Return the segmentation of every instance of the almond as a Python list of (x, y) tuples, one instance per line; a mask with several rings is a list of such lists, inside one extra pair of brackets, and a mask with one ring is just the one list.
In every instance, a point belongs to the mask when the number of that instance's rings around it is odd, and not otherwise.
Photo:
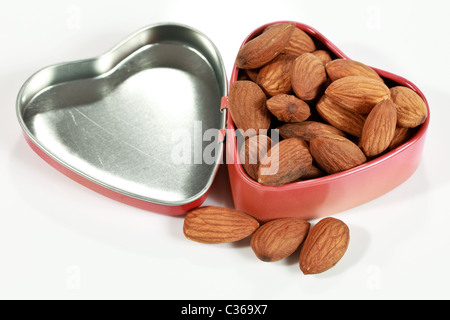
[(309, 180), (307, 179), (312, 179), (324, 176), (324, 172), (321, 169), (314, 165), (314, 162), (312, 165), (308, 167), (306, 171), (298, 181)]
[(307, 168), (312, 165), (312, 158), (305, 141), (300, 138), (292, 138), (283, 140), (271, 148), (266, 155), (261, 161), (258, 171), (258, 182), (265, 185), (275, 186), (294, 182), (307, 172)]
[(266, 105), (267, 98), (261, 88), (254, 82), (246, 80), (239, 80), (241, 81), (236, 81), (231, 85), (229, 93), (229, 110), (232, 118), (237, 128), (246, 132), (250, 129), (254, 129), (256, 134), (261, 130), (266, 130), (270, 128), (271, 117)]
[(326, 89), (325, 94), (335, 103), (346, 109), (360, 114), (367, 115), (377, 103), (390, 97), (390, 92), (388, 87), (382, 82), (362, 76), (348, 76), (332, 82)]
[(407, 128), (399, 127), (397, 126), (395, 130), (394, 136), (389, 146), (389, 149), (392, 150), (398, 147), (407, 141), (412, 137), (415, 132), (416, 131), (412, 128)]
[(291, 90), (291, 80), (290, 71), (295, 60), (295, 56), (284, 54), (280, 54), (270, 62), (263, 66), (259, 72), (256, 83), (257, 82), (269, 96), (273, 96), (278, 94), (289, 93)]
[(347, 250), (350, 239), (349, 228), (344, 222), (338, 219), (330, 217), (328, 217), (321, 220), (311, 228), (305, 240), (300, 253), (299, 265), (301, 270), (305, 275), (322, 273), (332, 268), (341, 260)]
[(401, 127), (409, 128), (413, 128), (418, 126), (424, 123), (428, 115), (428, 111), (426, 105), (424, 101), (416, 92), (411, 89), (407, 87), (401, 86), (397, 86), (390, 89), (391, 94), (392, 98), (397, 110), (397, 125)]
[(333, 81), (349, 76), (364, 76), (376, 80), (383, 82), (381, 78), (375, 70), (361, 62), (349, 59), (336, 59), (326, 64), (326, 69), (328, 77)]
[(230, 208), (213, 206), (207, 206), (194, 209), (187, 213), (184, 220), (183, 230), (185, 237), (191, 240), (203, 243), (212, 244), (231, 242), (237, 241), (248, 237), (256, 231), (259, 226), (258, 221), (250, 215)]
[(295, 28), (286, 46), (283, 50), (284, 53), (290, 54), (295, 56), (299, 56), (305, 53), (309, 53), (315, 51), (316, 47), (312, 38), (304, 31), (300, 29)]
[(274, 96), (267, 101), (267, 107), (272, 114), (279, 120), (285, 122), (300, 122), (304, 121), (311, 115), (311, 111), (309, 106), (307, 103), (293, 95), (283, 94)]
[(245, 171), (252, 179), (257, 180), (258, 166), (259, 168), (260, 161), (267, 153), (271, 146), (271, 140), (268, 136), (264, 135), (258, 135), (247, 138), (243, 144), (240, 150), (240, 157), (241, 163)]
[(316, 105), (316, 109), (319, 115), (327, 122), (333, 126), (345, 132), (357, 137), (361, 137), (363, 128), (365, 121), (365, 116), (350, 111), (346, 109), (341, 107), (332, 101), (325, 95), (323, 95)]
[(257, 80), (258, 75), (260, 70), (260, 68), (256, 68), (258, 69), (244, 69), (245, 73), (247, 76), (251, 81), (256, 82)]
[(261, 34), (251, 40), (242, 46), (238, 52), (238, 54), (235, 63), (238, 68), (245, 69), (252, 69), (261, 67), (273, 59), (279, 54), (281, 53), (290, 39), (295, 27), (295, 23), (284, 23), (275, 25)]
[(319, 58), (324, 65), (325, 65), (331, 61), (333, 61), (332, 60), (331, 56), (329, 52), (325, 50), (316, 50), (312, 52), (310, 52), (314, 55)]
[(286, 138), (299, 137), (309, 142), (312, 139), (318, 136), (323, 135), (337, 135), (345, 137), (345, 133), (331, 125), (316, 121), (305, 121), (298, 123), (288, 123), (278, 127), (279, 133), (282, 138)]
[(347, 170), (366, 162), (366, 157), (361, 149), (354, 143), (347, 138), (335, 135), (322, 135), (311, 140), (309, 146), (312, 157), (322, 169), (329, 174), (332, 174)]
[(267, 262), (272, 262), (281, 260), (289, 256), (295, 252), (307, 236), (310, 226), (309, 222), (299, 218), (280, 218), (267, 222), (256, 230), (251, 239), (251, 247), (257, 257), (261, 260)]
[(368, 158), (369, 157), (375, 156), (386, 150), (389, 146), (394, 136), (397, 122), (397, 116), (396, 109), (391, 99), (387, 99), (378, 103), (369, 114), (364, 125), (360, 142), (360, 146)]
[(327, 77), (325, 67), (319, 58), (310, 53), (305, 53), (297, 58), (294, 63), (291, 73), (291, 81), (292, 89), (299, 98), (307, 101), (315, 99), (323, 87), (327, 80)]

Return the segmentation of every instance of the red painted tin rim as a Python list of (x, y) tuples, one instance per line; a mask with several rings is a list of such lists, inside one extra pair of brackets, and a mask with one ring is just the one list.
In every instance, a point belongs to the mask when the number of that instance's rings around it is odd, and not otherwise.
[[(237, 172), (247, 184), (251, 185), (258, 188), (263, 191), (280, 191), (297, 190), (300, 188), (312, 187), (318, 185), (327, 184), (337, 179), (356, 174), (359, 172), (367, 170), (384, 162), (388, 159), (394, 157), (399, 154), (410, 148), (426, 134), (430, 121), (430, 109), (427, 100), (418, 87), (408, 80), (402, 77), (380, 69), (371, 67), (381, 76), (408, 87), (415, 91), (422, 98), (426, 105), (428, 114), (427, 118), (412, 138), (395, 149), (383, 155), (356, 167), (342, 172), (308, 180), (291, 183), (279, 186), (267, 186), (259, 183), (248, 176), (241, 165), (237, 165)], [(340, 58), (351, 59), (339, 49), (327, 38), (315, 29), (305, 24), (293, 21), (275, 21), (277, 22), (268, 23), (256, 29), (243, 41), (242, 46), (254, 37), (262, 32), (267, 26), (280, 23), (295, 23), (297, 27), (308, 33), (322, 43)], [(230, 85), (237, 80), (239, 70), (234, 64), (230, 80)], [(233, 142), (234, 151), (232, 150), (234, 159), (239, 159), (239, 154), (237, 144)], [(235, 125), (229, 112), (227, 123), (230, 128), (235, 129)], [(230, 130), (233, 133), (228, 138), (234, 140), (236, 137), (234, 131)]]

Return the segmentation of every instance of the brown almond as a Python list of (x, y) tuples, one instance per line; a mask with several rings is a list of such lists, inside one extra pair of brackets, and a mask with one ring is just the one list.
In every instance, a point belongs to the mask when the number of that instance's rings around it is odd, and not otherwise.
[(247, 74), (248, 79), (254, 82), (258, 81), (257, 80), (258, 75), (260, 70), (260, 68), (256, 68), (258, 69), (244, 69), (246, 76)]
[(295, 28), (295, 23), (285, 23), (283, 24), (278, 24), (249, 41), (239, 49), (235, 63), (238, 68), (245, 69), (252, 69), (261, 67), (276, 57), (286, 46)]
[(240, 152), (240, 160), (243, 167), (245, 171), (252, 179), (257, 180), (258, 169), (261, 159), (266, 155), (268, 151), (271, 147), (271, 140), (268, 136), (264, 135), (258, 135), (247, 138), (241, 147)]
[(295, 181), (301, 177), (306, 172), (308, 167), (312, 164), (312, 158), (306, 142), (300, 138), (289, 138), (281, 141), (270, 149), (266, 155), (261, 161), (258, 171), (258, 182), (265, 185), (275, 186), (290, 183)]
[(368, 158), (369, 157), (375, 156), (387, 150), (394, 136), (397, 120), (397, 115), (394, 103), (389, 98), (378, 103), (369, 114), (364, 125), (360, 142), (360, 146)]
[(362, 76), (348, 76), (332, 82), (326, 89), (325, 93), (333, 102), (350, 111), (365, 115), (369, 114), (372, 109), (377, 103), (390, 97), (390, 92), (388, 87), (382, 82)]
[(389, 149), (392, 150), (398, 147), (407, 141), (412, 137), (415, 132), (416, 131), (412, 128), (408, 128), (400, 127), (397, 126), (395, 130), (394, 136), (389, 146)]
[(194, 209), (187, 213), (184, 220), (183, 230), (185, 237), (191, 240), (203, 243), (214, 244), (238, 241), (250, 236), (256, 231), (259, 226), (258, 221), (250, 215), (230, 208), (214, 206), (207, 206)]
[(291, 90), (291, 78), (290, 71), (295, 60), (295, 56), (284, 54), (280, 54), (275, 58), (271, 61), (262, 67), (258, 74), (257, 80), (256, 81), (270, 97), (278, 94), (289, 93)]
[(280, 94), (270, 98), (267, 102), (267, 107), (272, 114), (279, 120), (285, 122), (300, 122), (304, 121), (311, 115), (311, 111), (309, 106), (307, 103), (293, 95), (284, 94)]
[(260, 87), (254, 82), (246, 80), (239, 80), (241, 81), (236, 81), (230, 86), (229, 97), (229, 110), (232, 118), (237, 128), (247, 132), (247, 130), (251, 129), (255, 130), (255, 134), (259, 134), (260, 130), (265, 130), (269, 129), (271, 121), (271, 116), (266, 105), (267, 100), (266, 96)]
[(426, 105), (424, 101), (416, 92), (409, 88), (404, 86), (397, 86), (390, 89), (392, 99), (396, 107), (397, 111), (397, 125), (401, 127), (409, 128), (413, 128), (418, 126), (424, 123), (428, 115), (428, 111)]
[(310, 53), (305, 53), (296, 59), (293, 65), (291, 73), (291, 82), (292, 88), (296, 95), (301, 99), (307, 101), (315, 99), (323, 88), (323, 87), (327, 80), (327, 77), (325, 67), (319, 58)]
[(308, 167), (306, 171), (298, 181), (301, 181), (321, 177), (325, 175), (323, 171), (319, 168), (313, 164), (312, 165)]
[(310, 224), (308, 221), (298, 218), (280, 218), (265, 223), (256, 230), (251, 239), (251, 247), (257, 257), (261, 260), (267, 262), (272, 262), (281, 260), (293, 254), (299, 247), (306, 237), (310, 228)]
[(286, 139), (287, 138), (299, 137), (309, 142), (312, 139), (318, 136), (323, 135), (338, 135), (344, 137), (346, 136), (344, 132), (331, 125), (324, 123), (316, 121), (307, 120), (299, 123), (287, 123), (277, 128), (281, 137)]
[(286, 46), (283, 50), (284, 53), (290, 54), (295, 56), (299, 56), (305, 53), (309, 53), (315, 51), (316, 47), (312, 38), (304, 31), (298, 28), (295, 28)]
[(348, 139), (337, 135), (322, 135), (311, 140), (309, 146), (312, 157), (322, 169), (329, 174), (333, 174), (347, 170), (357, 166), (367, 161), (366, 157), (361, 149), (354, 143)]
[(375, 70), (365, 64), (358, 61), (353, 60), (349, 59), (336, 59), (326, 64), (326, 69), (328, 77), (333, 81), (349, 76), (364, 76), (376, 80), (383, 82), (382, 78), (378, 74)]
[(333, 126), (345, 132), (357, 137), (361, 137), (363, 128), (365, 121), (365, 116), (357, 113), (353, 112), (341, 107), (332, 101), (324, 94), (321, 98), (316, 105), (316, 109), (319, 115), (327, 122)]
[(349, 227), (342, 221), (335, 218), (329, 217), (321, 220), (311, 228), (305, 240), (300, 253), (299, 265), (301, 270), (305, 275), (322, 273), (332, 268), (341, 260), (347, 250), (350, 239)]
[(312, 52), (310, 52), (314, 55), (319, 58), (324, 65), (325, 65), (331, 61), (332, 61), (332, 58), (329, 52), (325, 50), (316, 50)]

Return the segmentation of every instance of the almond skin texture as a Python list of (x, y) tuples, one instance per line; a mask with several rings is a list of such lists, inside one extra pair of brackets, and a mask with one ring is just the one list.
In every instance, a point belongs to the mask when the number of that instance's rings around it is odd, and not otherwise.
[(275, 25), (261, 34), (249, 41), (240, 48), (235, 63), (238, 68), (245, 69), (252, 69), (261, 67), (273, 59), (279, 54), (281, 53), (290, 39), (295, 27), (295, 23), (284, 23)]
[(244, 69), (244, 72), (248, 79), (254, 82), (258, 81), (257, 80), (258, 75), (260, 71), (260, 68), (256, 68), (258, 69)]
[(325, 91), (325, 93), (333, 102), (350, 111), (365, 115), (369, 114), (372, 109), (377, 103), (390, 97), (390, 92), (388, 87), (382, 82), (362, 76), (348, 76), (332, 82)]
[(394, 104), (389, 98), (378, 103), (372, 110), (365, 121), (360, 142), (360, 146), (368, 158), (369, 157), (375, 156), (387, 150), (394, 136), (397, 122), (397, 113)]
[(399, 127), (412, 128), (416, 127), (424, 123), (428, 115), (428, 111), (425, 103), (422, 99), (416, 92), (411, 89), (407, 87), (401, 86), (397, 86), (390, 89), (391, 94), (392, 98), (397, 110), (397, 124)]
[(311, 140), (309, 145), (311, 154), (313, 158), (322, 169), (329, 174), (333, 174), (347, 170), (357, 166), (367, 161), (366, 157), (361, 149), (354, 143), (348, 139), (337, 135), (322, 135)]
[(264, 135), (258, 135), (247, 138), (243, 144), (240, 151), (240, 157), (241, 163), (245, 171), (252, 179), (257, 180), (258, 166), (259, 168), (260, 161), (267, 153), (271, 146), (271, 140), (268, 136)]
[(248, 214), (225, 207), (209, 206), (194, 209), (186, 214), (184, 221), (183, 232), (186, 238), (201, 243), (214, 244), (238, 241), (250, 236), (256, 231), (259, 226), (258, 221)]
[(349, 230), (348, 226), (339, 219), (329, 217), (321, 220), (315, 225), (311, 229), (307, 236), (300, 254), (299, 265), (301, 270), (305, 275), (322, 273), (334, 267), (341, 259), (344, 255), (348, 247), (350, 239)]
[(310, 179), (312, 179), (324, 176), (324, 172), (319, 168), (313, 164), (309, 167), (308, 168), (305, 174), (303, 174), (301, 178), (297, 181), (302, 181)]
[(324, 65), (325, 65), (333, 60), (332, 59), (328, 51), (324, 50), (316, 50), (312, 52), (311, 53), (320, 59)]
[(237, 128), (246, 132), (250, 129), (255, 129), (255, 134), (259, 134), (259, 130), (265, 130), (269, 129), (271, 121), (271, 117), (266, 105), (267, 100), (266, 96), (260, 87), (254, 82), (246, 80), (239, 80), (241, 81), (236, 81), (230, 86), (229, 97), (229, 110), (232, 118)]
[(251, 247), (257, 257), (261, 260), (267, 262), (272, 262), (281, 260), (293, 254), (304, 240), (309, 232), (310, 223), (302, 219), (296, 218), (280, 218), (266, 223), (259, 227), (253, 235), (251, 241)]
[(320, 59), (311, 53), (305, 53), (297, 58), (294, 63), (291, 74), (291, 81), (292, 89), (299, 98), (306, 101), (312, 100), (316, 98), (326, 82), (327, 78), (325, 67)]
[(305, 53), (309, 53), (315, 51), (316, 47), (312, 39), (307, 33), (300, 29), (295, 28), (291, 36), (291, 37), (286, 46), (283, 50), (284, 53), (290, 54), (295, 56), (299, 56)]
[(269, 96), (274, 96), (279, 94), (288, 93), (291, 91), (291, 78), (290, 71), (295, 60), (294, 56), (285, 54), (281, 54), (261, 68), (256, 81), (263, 89)]
[(312, 139), (318, 136), (325, 135), (337, 135), (345, 137), (345, 133), (331, 125), (320, 122), (314, 121), (304, 121), (300, 123), (288, 123), (283, 125), (278, 128), (280, 136), (286, 139), (286, 138), (299, 137), (309, 142)]
[(299, 99), (293, 95), (283, 94), (274, 96), (267, 101), (267, 107), (272, 114), (279, 120), (285, 122), (300, 122), (304, 121), (311, 115), (311, 111), (309, 105), (304, 101)]
[(363, 128), (365, 121), (365, 116), (350, 111), (346, 109), (341, 107), (332, 101), (325, 95), (323, 95), (316, 105), (316, 109), (319, 115), (327, 122), (333, 126), (339, 129), (356, 137), (361, 137)]
[(270, 149), (266, 156), (261, 161), (258, 171), (258, 182), (265, 185), (274, 186), (290, 183), (295, 181), (307, 172), (308, 167), (312, 165), (312, 158), (306, 142), (300, 138), (289, 138), (281, 141)]
[(407, 141), (412, 137), (415, 132), (415, 130), (411, 128), (396, 127), (395, 131), (394, 136), (389, 146), (389, 149), (392, 150), (398, 147)]
[(328, 77), (333, 81), (349, 76), (363, 76), (377, 80), (383, 82), (381, 78), (374, 69), (360, 62), (354, 60), (348, 59), (336, 59), (326, 64), (326, 69)]

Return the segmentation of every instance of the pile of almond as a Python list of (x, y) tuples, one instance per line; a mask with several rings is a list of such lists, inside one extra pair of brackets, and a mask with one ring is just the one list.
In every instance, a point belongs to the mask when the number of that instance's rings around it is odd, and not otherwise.
[(256, 219), (245, 213), (228, 208), (212, 206), (206, 206), (189, 211), (184, 219), (183, 232), (188, 239), (202, 243), (213, 244), (235, 242), (251, 236), (251, 247), (257, 258), (266, 262), (278, 261), (293, 255), (300, 247), (299, 263), (300, 269), (305, 275), (322, 273), (334, 267), (344, 255), (349, 245), (349, 229), (345, 223), (338, 219), (330, 217), (322, 219), (311, 228), (310, 222), (297, 218), (281, 218), (269, 221), (260, 225)]
[[(240, 160), (247, 174), (261, 184), (275, 186), (315, 178), (348, 170), (375, 158), (397, 147), (411, 138), (415, 131), (427, 118), (427, 108), (422, 98), (410, 88), (387, 82), (368, 66), (358, 61), (337, 58), (309, 35), (291, 23), (282, 23), (269, 26), (260, 34), (243, 45), (239, 51), (235, 63), (239, 70), (239, 77), (229, 88), (229, 109), (235, 125), (246, 139), (240, 148)], [(271, 129), (279, 129), (279, 143), (273, 143), (270, 135)]]
[[(238, 79), (230, 87), (228, 100), (230, 113), (236, 127), (243, 138), (239, 147), (240, 160), (246, 173), (261, 184), (275, 186), (316, 178), (354, 168), (399, 146), (411, 138), (415, 131), (426, 119), (428, 110), (424, 101), (414, 90), (382, 78), (371, 68), (363, 63), (348, 59), (340, 59), (293, 23), (280, 23), (268, 27), (260, 34), (243, 45), (238, 54), (235, 63), (239, 70)], [(280, 218), (260, 224), (253, 216), (228, 208), (209, 206), (188, 211), (184, 221), (183, 232), (188, 239), (203, 243), (220, 243), (237, 241), (251, 236), (251, 248), (261, 261), (279, 261), (299, 250), (299, 267), (304, 274), (317, 274), (328, 270), (338, 263), (345, 253), (349, 244), (349, 228), (343, 221), (330, 217), (324, 218), (311, 227), (310, 222), (299, 218)], [(278, 129), (279, 137), (275, 140), (271, 129)]]

